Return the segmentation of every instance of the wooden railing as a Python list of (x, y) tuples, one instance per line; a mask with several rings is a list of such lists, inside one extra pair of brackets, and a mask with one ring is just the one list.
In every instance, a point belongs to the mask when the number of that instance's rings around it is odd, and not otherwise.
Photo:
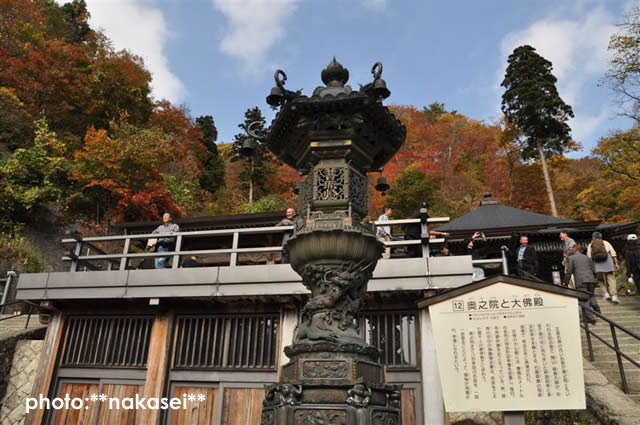
[[(168, 235), (149, 234), (84, 237), (78, 234), (61, 240), (62, 245), (69, 248), (62, 259), (71, 263), (69, 271), (114, 270), (127, 270), (131, 260), (138, 259), (168, 257), (172, 258), (171, 269), (180, 267), (182, 258), (197, 256), (229, 255), (229, 266), (233, 267), (238, 266), (238, 255), (243, 254), (255, 254), (280, 253), (283, 249), (282, 244), (267, 246), (240, 248), (241, 237), (260, 234), (282, 235), (278, 240), (282, 240), (285, 232), (293, 232), (294, 226), (273, 226), (268, 227), (178, 232)], [(428, 223), (444, 223), (449, 221), (449, 217), (428, 218), (425, 222), (418, 218), (371, 222), (373, 226), (389, 226), (413, 224), (421, 224), (421, 238), (413, 240), (395, 240), (384, 242), (387, 247), (394, 247), (416, 245), (422, 245), (423, 251), (423, 256), (429, 257), (429, 245), (445, 242), (444, 238), (429, 239), (427, 227)], [(230, 247), (215, 249), (184, 249), (185, 240), (193, 238), (212, 238), (215, 237), (231, 237)], [(168, 252), (131, 252), (136, 242), (140, 241), (138, 248), (145, 245), (147, 240), (161, 237), (169, 237), (175, 239), (175, 248)], [(103, 245), (117, 243), (117, 249), (108, 249)]]

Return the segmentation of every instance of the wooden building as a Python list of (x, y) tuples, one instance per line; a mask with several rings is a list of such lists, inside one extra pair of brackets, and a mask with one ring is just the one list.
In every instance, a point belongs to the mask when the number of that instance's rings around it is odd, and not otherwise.
[[(163, 424), (259, 425), (265, 384), (277, 382), (279, 366), (289, 361), (282, 350), (290, 343), (307, 291), (289, 264), (280, 264), (282, 233), (293, 230), (289, 227), (272, 227), (282, 214), (270, 214), (178, 221), (183, 230), (176, 235), (176, 251), (167, 254), (172, 265), (162, 270), (145, 268), (145, 261), (159, 255), (143, 251), (149, 234), (157, 224), (143, 223), (123, 225), (121, 235), (90, 238), (77, 237), (62, 240), (68, 247), (69, 270), (20, 275), (16, 298), (35, 302), (50, 311), (45, 352), (37, 370), (32, 397), (86, 397), (86, 409), (33, 410), (27, 417), (26, 424), (72, 425)], [(472, 264), (470, 256), (432, 258), (424, 257), (380, 259), (371, 280), (365, 306), (359, 318), (360, 332), (367, 342), (379, 348), (388, 383), (403, 384), (401, 405), (404, 425), (430, 423), (430, 416), (442, 417), (442, 402), (427, 309), (417, 309), (416, 301), (443, 288), (459, 287), (471, 281)], [(137, 397), (185, 399), (184, 406), (174, 410), (110, 408), (111, 399), (133, 399)], [(183, 259), (197, 254), (204, 267), (182, 268)], [(189, 401), (189, 395), (204, 395), (204, 400)], [(92, 394), (106, 396), (92, 402)]]
[[(611, 242), (618, 251), (623, 251), (627, 234), (636, 232), (640, 221), (634, 221), (617, 224), (606, 224), (599, 221), (583, 222), (555, 217), (506, 206), (491, 197), (491, 193), (486, 193), (478, 208), (439, 227), (438, 230), (450, 233), (448, 244), (451, 252), (458, 255), (466, 253), (465, 244), (476, 231), (485, 233), (487, 240), (482, 257), (494, 258), (500, 256), (500, 247), (504, 245), (512, 249), (516, 248), (522, 235), (528, 236), (529, 242), (537, 251), (540, 264), (539, 278), (552, 283), (552, 272), (554, 268), (561, 270), (562, 252), (563, 245), (559, 238), (560, 231), (566, 230), (572, 238), (586, 247), (590, 243), (593, 231), (600, 231), (605, 239)], [(484, 266), (489, 273), (497, 273), (501, 270), (499, 266)], [(516, 264), (511, 264), (510, 269), (514, 269)]]

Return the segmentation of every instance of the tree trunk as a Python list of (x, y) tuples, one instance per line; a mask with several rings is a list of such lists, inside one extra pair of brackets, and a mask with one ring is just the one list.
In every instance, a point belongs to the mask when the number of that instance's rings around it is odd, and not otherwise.
[(552, 188), (551, 181), (546, 162), (546, 160), (543, 149), (542, 144), (539, 140), (536, 140), (540, 157), (546, 186), (546, 190), (549, 198), (552, 214), (554, 217), (558, 217), (557, 210)]

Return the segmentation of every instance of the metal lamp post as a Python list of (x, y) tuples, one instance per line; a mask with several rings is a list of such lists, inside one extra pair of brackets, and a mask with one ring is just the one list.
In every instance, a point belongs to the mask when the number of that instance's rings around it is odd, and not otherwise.
[(370, 277), (383, 250), (383, 244), (376, 239), (374, 229), (360, 221), (367, 214), (369, 201), (367, 173), (378, 172), (404, 143), (406, 128), (381, 102), (391, 94), (381, 77), (383, 65), (376, 63), (372, 69), (373, 81), (355, 92), (348, 84), (349, 71), (334, 59), (320, 74), (325, 85), (316, 88), (310, 97), (285, 89), (286, 74), (279, 69), (275, 74), (276, 85), (267, 98), (267, 103), (279, 110), (270, 127), (262, 133), (248, 129), (250, 135), (266, 144), (279, 159), (295, 168), (306, 178), (298, 184), (302, 206), (306, 216), (305, 225), (285, 245), (293, 269), (302, 276), (304, 285), (311, 291), (294, 334), (293, 344), (284, 349), (291, 362), (283, 366), (278, 383), (267, 388), (262, 415), (262, 425), (395, 425), (400, 424), (400, 387), (385, 384), (382, 364), (378, 361), (379, 351), (361, 339), (357, 319)]

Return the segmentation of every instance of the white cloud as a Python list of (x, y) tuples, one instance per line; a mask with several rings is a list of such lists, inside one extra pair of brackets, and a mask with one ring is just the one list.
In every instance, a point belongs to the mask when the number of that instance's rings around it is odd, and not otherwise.
[(374, 10), (381, 10), (385, 8), (386, 4), (386, 0), (362, 0), (363, 5), (368, 8)]
[[(569, 125), (571, 126), (573, 139), (582, 142), (584, 146), (586, 141), (592, 133), (603, 125), (615, 115), (612, 106), (604, 106), (597, 115), (593, 115), (577, 112), (574, 118), (569, 121)], [(584, 149), (587, 153), (594, 146), (589, 146), (585, 145)]]
[[(535, 22), (524, 30), (507, 34), (501, 41), (501, 51), (503, 59), (501, 66), (505, 66), (507, 56), (517, 47), (524, 44), (528, 44), (534, 47), (539, 54), (552, 62), (554, 75), (558, 78), (558, 86), (560, 94), (567, 103), (575, 104), (579, 101), (581, 92), (587, 82), (600, 77), (605, 71), (608, 65), (608, 54), (607, 47), (610, 36), (615, 30), (615, 18), (605, 9), (600, 7), (585, 11), (573, 19), (558, 19), (553, 17), (545, 18)], [(504, 68), (500, 68), (500, 77), (504, 76)]]
[(156, 99), (166, 98), (174, 103), (179, 103), (184, 99), (186, 92), (184, 85), (170, 69), (168, 58), (163, 50), (171, 35), (166, 22), (163, 12), (158, 8), (138, 0), (87, 0), (87, 4), (91, 17), (90, 25), (95, 28), (101, 28), (112, 41), (116, 50), (127, 49), (133, 53), (142, 57), (147, 68), (152, 74), (152, 93)]
[(213, 0), (214, 7), (222, 13), (228, 20), (228, 29), (220, 44), (220, 49), (225, 53), (240, 60), (246, 73), (256, 75), (263, 71), (267, 53), (285, 34), (285, 24), (288, 18), (293, 15), (297, 7), (297, 0)]

